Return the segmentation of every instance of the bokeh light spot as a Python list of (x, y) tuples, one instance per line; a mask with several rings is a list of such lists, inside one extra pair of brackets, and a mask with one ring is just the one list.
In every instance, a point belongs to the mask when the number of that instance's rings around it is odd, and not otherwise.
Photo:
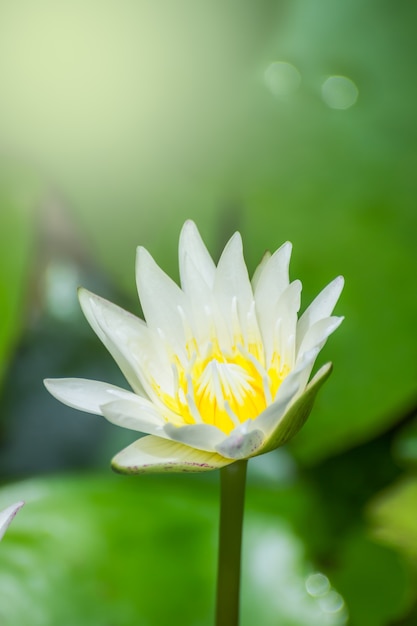
[(77, 288), (80, 283), (79, 273), (75, 265), (70, 262), (53, 262), (48, 265), (45, 274), (45, 290), (46, 308), (49, 314), (58, 319), (64, 320), (77, 317), (79, 312), (79, 306), (77, 296)]
[(356, 103), (359, 92), (355, 83), (350, 79), (344, 76), (329, 76), (323, 83), (321, 89), (322, 98), (326, 105), (334, 109), (348, 109)]
[(335, 614), (343, 610), (345, 605), (343, 597), (339, 593), (332, 589), (321, 598), (320, 599), (320, 607), (324, 613), (330, 613)]
[(329, 591), (330, 587), (330, 583), (328, 578), (323, 574), (319, 572), (311, 574), (307, 577), (306, 582), (306, 587), (307, 591), (312, 597), (321, 596), (325, 594)]
[(266, 70), (264, 76), (265, 83), (268, 88), (277, 98), (284, 99), (292, 95), (299, 87), (301, 83), (301, 77), (300, 73), (296, 67), (290, 63), (281, 61), (277, 61), (270, 64)]

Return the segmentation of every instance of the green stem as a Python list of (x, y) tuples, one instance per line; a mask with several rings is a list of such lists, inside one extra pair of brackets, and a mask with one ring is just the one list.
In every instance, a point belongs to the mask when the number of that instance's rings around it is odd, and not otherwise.
[(241, 555), (241, 545), (244, 505), (247, 459), (233, 463), (221, 469), (221, 494), (219, 542), (217, 590), (216, 626), (238, 626), (239, 620), (239, 602)]

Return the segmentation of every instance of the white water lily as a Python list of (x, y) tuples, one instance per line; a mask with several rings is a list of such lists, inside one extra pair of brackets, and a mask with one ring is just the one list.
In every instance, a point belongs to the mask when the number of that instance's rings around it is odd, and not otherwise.
[(136, 274), (138, 291), (146, 323), (115, 305), (83, 289), (79, 293), (81, 306), (89, 323), (117, 362), (132, 389), (128, 391), (106, 383), (79, 379), (58, 379), (44, 381), (52, 395), (69, 406), (88, 412), (102, 415), (114, 424), (147, 434), (116, 455), (112, 462), (114, 469), (126, 473), (165, 471), (197, 472), (220, 468), (233, 462), (265, 453), (283, 444), (296, 434), (308, 417), (317, 392), (330, 373), (332, 364), (327, 364), (308, 382), (317, 356), (329, 336), (344, 318), (331, 316), (343, 286), (343, 277), (338, 277), (322, 291), (299, 319), (301, 283), (297, 280), (290, 284), (288, 270), (292, 244), (286, 243), (272, 255), (266, 255), (257, 269), (251, 284), (244, 259), (240, 234), (236, 233), (228, 242), (216, 267), (194, 223), (187, 220), (180, 235), (179, 252), (181, 288), (162, 271), (144, 248), (138, 247)]
[(25, 503), (21, 501), (11, 505), (5, 509), (0, 512), (0, 540), (2, 539), (8, 527), (12, 521), (16, 514)]

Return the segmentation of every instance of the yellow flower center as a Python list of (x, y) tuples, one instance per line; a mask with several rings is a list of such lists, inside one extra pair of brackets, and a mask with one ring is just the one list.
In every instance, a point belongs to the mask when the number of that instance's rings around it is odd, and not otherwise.
[(175, 356), (173, 368), (175, 374), (174, 395), (158, 392), (162, 401), (171, 411), (181, 416), (184, 424), (206, 423), (217, 427), (228, 434), (237, 426), (247, 420), (256, 418), (273, 400), (282, 381), (288, 373), (288, 366), (281, 367), (279, 354), (274, 354), (268, 370), (265, 369), (263, 344), (254, 343), (245, 348), (241, 345), (233, 347), (229, 354), (222, 352), (215, 341), (208, 346), (203, 357), (194, 344), (187, 350), (189, 358), (186, 366)]

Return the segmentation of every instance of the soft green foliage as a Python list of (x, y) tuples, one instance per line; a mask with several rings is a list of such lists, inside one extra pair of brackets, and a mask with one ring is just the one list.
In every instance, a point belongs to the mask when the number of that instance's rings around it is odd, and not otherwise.
[[(0, 549), (0, 615), (3, 626), (56, 626), (101, 626), (112, 623), (122, 626), (172, 624), (209, 626), (213, 620), (218, 504), (218, 490), (211, 481), (192, 478), (164, 477), (126, 480), (109, 475), (33, 480), (2, 491), (1, 504), (18, 494), (26, 500), (26, 505), (9, 529)], [(249, 483), (245, 529), (244, 570), (242, 602), (242, 626), (249, 626), (255, 622), (260, 626), (303, 626), (342, 625), (347, 613), (342, 599), (351, 601), (355, 615), (369, 615), (368, 624), (381, 626), (404, 607), (404, 591), (410, 587), (411, 580), (396, 556), (386, 549), (371, 542), (359, 531), (345, 543), (342, 575), (333, 564), (322, 572), (330, 578), (329, 586), (316, 595), (308, 592), (307, 577), (316, 571), (308, 554), (309, 541), (324, 530), (323, 519), (314, 514), (315, 502), (301, 481), (287, 486), (262, 487), (251, 479)], [(378, 566), (378, 584), (370, 582), (374, 575), (372, 564), (376, 555)], [(376, 601), (378, 610), (371, 619), (371, 608)], [(298, 533), (303, 533), (306, 544), (302, 543)], [(363, 616), (355, 624), (367, 623)]]
[(33, 251), (34, 226), (30, 209), (36, 200), (35, 186), (32, 178), (26, 173), (14, 170), (3, 161), (0, 161), (0, 383), (4, 373), (5, 366), (12, 353), (24, 321), (27, 285), (30, 263), (30, 255)]
[(382, 494), (373, 502), (369, 512), (372, 523), (374, 528), (375, 536), (387, 543), (396, 547), (402, 552), (413, 559), (417, 561), (417, 518), (416, 513), (417, 491), (417, 479), (414, 477), (404, 480), (396, 484), (388, 491)]

